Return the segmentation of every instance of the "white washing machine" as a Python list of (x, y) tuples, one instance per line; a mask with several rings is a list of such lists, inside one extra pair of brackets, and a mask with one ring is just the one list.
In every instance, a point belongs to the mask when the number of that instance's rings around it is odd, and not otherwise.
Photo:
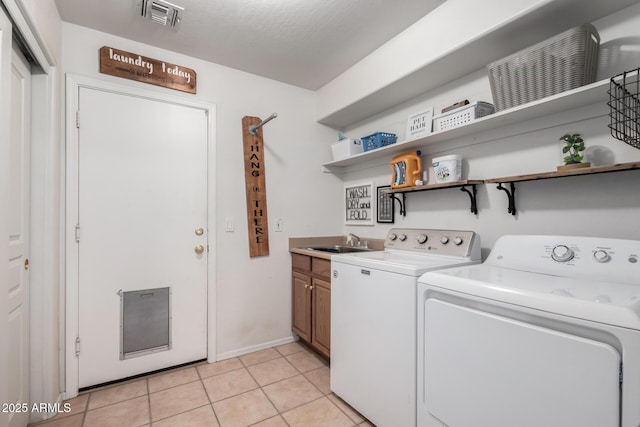
[(480, 265), (427, 273), (420, 278), (418, 290), (418, 427), (639, 427), (640, 420), (640, 241), (583, 237), (551, 236), (504, 236), (497, 241), (488, 259)]
[(331, 256), (332, 280), (331, 305), (331, 358), (330, 381), (331, 390), (348, 403), (378, 427), (412, 427), (416, 425), (416, 308), (417, 280), (425, 272), (437, 269), (480, 262), (480, 240), (474, 232), (466, 231), (397, 228), (389, 231), (382, 251), (352, 253)]

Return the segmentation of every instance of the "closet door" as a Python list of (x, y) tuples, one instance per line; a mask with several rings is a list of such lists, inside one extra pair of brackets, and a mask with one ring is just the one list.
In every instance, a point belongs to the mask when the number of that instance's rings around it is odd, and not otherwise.
[(29, 182), (30, 148), (31, 80), (30, 65), (16, 46), (12, 46), (11, 26), (6, 17), (0, 9), (0, 31), (2, 39), (0, 50), (0, 80), (3, 84), (0, 88), (0, 109), (2, 134), (0, 138), (0, 157), (5, 163), (0, 164), (1, 171), (0, 188), (2, 211), (0, 215), (2, 238), (0, 271), (2, 287), (0, 294), (0, 336), (3, 341), (0, 346), (7, 352), (0, 357), (2, 362), (0, 383), (7, 385), (1, 392), (0, 400), (4, 405), (2, 411), (9, 427), (22, 427), (28, 424), (30, 410), (29, 389), (29, 234), (30, 227), (29, 214), (30, 187)]

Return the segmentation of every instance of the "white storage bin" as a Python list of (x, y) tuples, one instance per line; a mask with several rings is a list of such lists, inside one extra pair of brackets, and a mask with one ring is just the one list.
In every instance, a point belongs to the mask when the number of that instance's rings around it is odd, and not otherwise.
[(478, 101), (455, 109), (433, 117), (433, 132), (446, 130), (467, 124), (477, 119), (493, 113), (495, 110), (493, 105), (489, 103)]
[(437, 183), (447, 183), (461, 180), (462, 172), (462, 158), (458, 155), (449, 155), (432, 159), (432, 163), (434, 168), (434, 176)]
[(360, 140), (344, 139), (336, 143), (332, 144), (332, 152), (334, 161), (341, 160), (363, 152), (363, 148), (362, 144)]

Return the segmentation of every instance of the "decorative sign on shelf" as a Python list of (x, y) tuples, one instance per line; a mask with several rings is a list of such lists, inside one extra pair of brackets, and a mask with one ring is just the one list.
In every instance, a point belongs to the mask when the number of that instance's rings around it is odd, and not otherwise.
[(393, 194), (385, 191), (385, 190), (389, 190), (393, 187), (389, 186), (378, 186), (377, 189), (377, 216), (376, 221), (379, 223), (394, 223), (394, 217), (395, 211)]
[(345, 187), (345, 199), (346, 225), (373, 225), (373, 207), (375, 200), (373, 193), (373, 183), (369, 183), (367, 184), (362, 184)]
[(185, 92), (195, 94), (196, 92), (196, 72), (192, 69), (165, 62), (162, 61), (106, 46), (100, 47), (100, 72), (106, 74), (151, 84)]
[(245, 185), (249, 245), (250, 257), (265, 256), (269, 255), (269, 242), (266, 187), (263, 137), (261, 127), (255, 131), (255, 135), (250, 133), (249, 127), (257, 125), (261, 122), (260, 118), (244, 116), (242, 120), (243, 141), (244, 153)]
[(408, 118), (406, 134), (405, 140), (409, 140), (416, 139), (427, 135), (431, 133), (432, 129), (433, 107), (431, 107), (422, 111), (412, 114)]

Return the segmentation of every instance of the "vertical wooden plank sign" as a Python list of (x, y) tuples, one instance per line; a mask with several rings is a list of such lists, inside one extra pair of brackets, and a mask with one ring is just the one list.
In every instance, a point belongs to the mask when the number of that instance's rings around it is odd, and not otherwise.
[(269, 255), (269, 245), (268, 224), (264, 150), (262, 128), (257, 129), (254, 136), (249, 131), (249, 127), (257, 125), (261, 122), (261, 118), (244, 116), (242, 120), (245, 176), (245, 186), (250, 257), (265, 256)]

